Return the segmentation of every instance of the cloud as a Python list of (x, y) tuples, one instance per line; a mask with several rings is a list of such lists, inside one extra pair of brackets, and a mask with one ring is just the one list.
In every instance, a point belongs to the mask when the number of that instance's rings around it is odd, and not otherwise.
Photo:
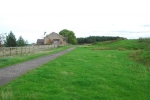
[(111, 32), (123, 33), (150, 33), (150, 31), (113, 31)]
[(79, 37), (86, 37), (91, 35), (106, 36), (120, 36), (132, 38), (136, 38), (139, 36), (149, 36), (150, 28), (150, 10), (149, 2), (144, 0), (130, 1), (132, 0), (93, 0), (88, 0), (84, 1), (80, 0), (76, 0), (72, 1), (68, 0), (36, 0), (38, 1), (26, 0), (21, 1), (19, 0), (3, 0), (0, 4), (0, 33), (10, 32), (11, 29), (16, 35), (17, 36), (21, 36), (20, 35), (29, 40), (29, 42), (36, 42), (36, 38), (40, 38), (44, 31), (45, 32), (50, 33), (54, 31), (57, 32), (61, 31), (63, 29), (67, 29), (72, 30), (74, 31), (76, 36)]
[(146, 24), (144, 25), (142, 26), (144, 27), (150, 27), (150, 24)]
[(112, 31), (108, 34), (113, 35), (114, 35), (114, 34), (118, 36), (125, 37), (129, 39), (138, 39), (140, 37), (150, 37), (150, 31)]
[(90, 31), (94, 33), (100, 33), (104, 31), (100, 31), (96, 30), (98, 31)]

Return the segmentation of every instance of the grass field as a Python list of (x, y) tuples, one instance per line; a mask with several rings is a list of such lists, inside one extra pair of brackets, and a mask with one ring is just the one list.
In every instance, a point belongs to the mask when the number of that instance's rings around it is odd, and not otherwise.
[(128, 50), (123, 51), (121, 50), (94, 50), (95, 46), (90, 47), (88, 46), (81, 46), (70, 52), (44, 65), (21, 76), (17, 79), (5, 85), (0, 87), (0, 99), (5, 100), (150, 100), (150, 94), (149, 92), (150, 88), (150, 72), (147, 67), (137, 62), (132, 61), (128, 56), (134, 51)]
[(29, 60), (33, 59), (46, 55), (54, 53), (60, 51), (64, 50), (68, 48), (70, 48), (70, 46), (63, 46), (65, 47), (61, 47), (50, 49), (48, 50), (47, 48), (47, 51), (41, 52), (30, 54), (22, 55), (14, 56), (3, 57), (1, 58), (0, 56), (0, 68), (4, 67), (18, 63), (19, 63)]

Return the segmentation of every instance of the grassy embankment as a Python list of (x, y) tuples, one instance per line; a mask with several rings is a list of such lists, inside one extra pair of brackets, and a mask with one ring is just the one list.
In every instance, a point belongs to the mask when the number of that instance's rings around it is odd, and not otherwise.
[[(19, 99), (28, 100), (150, 100), (150, 94), (149, 92), (150, 88), (150, 72), (144, 65), (137, 62), (130, 60), (129, 56), (133, 51), (134, 49), (128, 51), (128, 48), (136, 47), (138, 41), (132, 40), (125, 40), (114, 43), (110, 43), (107, 46), (102, 44), (97, 43), (95, 46), (83, 46), (79, 47), (71, 52), (52, 61), (36, 69), (31, 71), (6, 85), (0, 87), (0, 99), (5, 100), (9, 99), (12, 100), (21, 100)], [(118, 50), (114, 49), (108, 49), (109, 48), (118, 46), (123, 49)], [(101, 48), (107, 48), (107, 50), (101, 50)], [(128, 46), (132, 44), (132, 47)]]
[(148, 39), (133, 40), (129, 40), (115, 41), (109, 41), (100, 43), (96, 43), (96, 47), (93, 49), (97, 50), (95, 49), (100, 50), (120, 50), (124, 51), (128, 50), (132, 50), (132, 52), (129, 56), (131, 59), (145, 65), (150, 67), (150, 38), (146, 38)]
[(37, 58), (43, 56), (57, 52), (64, 50), (70, 47), (71, 46), (66, 46), (62, 47), (54, 48), (53, 49), (42, 52), (35, 53), (31, 54), (26, 54), (15, 56), (13, 56), (11, 57), (12, 56), (0, 58), (0, 68), (1, 68), (15, 64), (23, 62), (29, 60)]

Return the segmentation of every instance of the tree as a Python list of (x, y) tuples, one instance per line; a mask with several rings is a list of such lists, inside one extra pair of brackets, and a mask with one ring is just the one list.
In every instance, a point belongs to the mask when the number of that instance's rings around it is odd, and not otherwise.
[(26, 44), (25, 40), (22, 38), (22, 37), (21, 35), (17, 41), (17, 46), (25, 46)]
[(29, 43), (27, 39), (25, 42), (26, 47), (28, 44), (29, 46)]
[(58, 33), (66, 38), (68, 43), (75, 45), (77, 44), (77, 40), (74, 32), (66, 29), (64, 29), (62, 30)]
[(0, 34), (0, 48), (2, 45), (2, 36)]
[(17, 45), (16, 39), (14, 34), (13, 34), (11, 30), (9, 34), (8, 35), (7, 37), (6, 35), (6, 40), (4, 42), (6, 47), (16, 47)]
[(6, 34), (7, 33), (4, 33), (0, 34), (0, 48), (4, 42), (4, 41)]
[(2, 45), (2, 39), (0, 35), (0, 48)]

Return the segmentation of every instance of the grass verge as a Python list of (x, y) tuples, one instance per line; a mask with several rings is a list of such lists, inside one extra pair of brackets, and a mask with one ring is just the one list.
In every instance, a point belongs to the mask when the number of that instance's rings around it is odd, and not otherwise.
[(5, 100), (35, 100), (142, 100), (149, 100), (150, 98), (149, 89), (150, 91), (150, 73), (145, 66), (137, 63), (129, 59), (127, 55), (131, 53), (131, 51), (107, 50), (92, 50), (91, 47), (79, 47), (74, 50), (42, 66), (27, 73), (22, 76), (6, 85), (0, 87), (0, 99)]
[(15, 64), (19, 63), (33, 59), (43, 56), (54, 53), (64, 50), (70, 48), (70, 46), (62, 46), (64, 47), (60, 47), (52, 49), (48, 51), (49, 50), (40, 53), (40, 52), (33, 54), (20, 55), (16, 56), (12, 56), (8, 57), (0, 58), (0, 68), (1, 68)]

